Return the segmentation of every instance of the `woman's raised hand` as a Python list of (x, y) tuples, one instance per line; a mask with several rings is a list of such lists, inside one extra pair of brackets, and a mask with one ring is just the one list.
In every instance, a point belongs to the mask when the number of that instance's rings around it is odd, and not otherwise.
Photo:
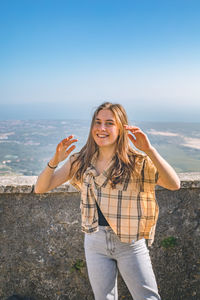
[(130, 134), (129, 132), (128, 136), (131, 141), (136, 148), (146, 153), (148, 153), (151, 149), (151, 144), (146, 134), (138, 127), (126, 125), (124, 125), (124, 128), (132, 133)]
[(52, 158), (51, 162), (53, 165), (57, 165), (62, 161), (66, 159), (69, 155), (75, 148), (76, 146), (72, 144), (78, 141), (77, 139), (73, 139), (74, 137), (75, 136), (71, 135), (70, 136), (64, 139), (57, 145), (56, 150), (56, 151), (53, 158)]

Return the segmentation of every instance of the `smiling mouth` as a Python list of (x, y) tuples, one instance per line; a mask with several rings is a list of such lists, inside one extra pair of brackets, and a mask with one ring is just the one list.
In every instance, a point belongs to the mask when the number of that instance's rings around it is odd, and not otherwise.
[(98, 134), (97, 133), (97, 137), (101, 138), (105, 138), (109, 136), (110, 135)]

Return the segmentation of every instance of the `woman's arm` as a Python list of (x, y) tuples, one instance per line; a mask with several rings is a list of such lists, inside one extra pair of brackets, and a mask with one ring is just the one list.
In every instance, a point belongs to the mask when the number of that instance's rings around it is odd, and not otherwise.
[(135, 147), (142, 151), (146, 153), (152, 161), (157, 169), (159, 176), (157, 183), (159, 185), (171, 190), (178, 190), (180, 187), (180, 180), (177, 174), (173, 168), (168, 164), (151, 144), (148, 138), (144, 132), (142, 132), (140, 128), (133, 126), (131, 126), (125, 125), (125, 129), (129, 130), (132, 134), (128, 134), (129, 137)]
[(35, 193), (44, 193), (55, 188), (56, 187), (62, 184), (70, 179), (71, 160), (67, 160), (66, 162), (59, 170), (55, 171), (54, 167), (56, 167), (59, 163), (67, 158), (71, 152), (75, 149), (75, 145), (74, 145), (70, 147), (71, 143), (77, 142), (77, 139), (73, 139), (73, 136), (69, 136), (69, 137), (61, 141), (57, 146), (56, 151), (53, 157), (49, 162), (49, 166), (46, 166), (46, 167), (38, 177), (34, 190)]
[(176, 172), (158, 152), (154, 147), (151, 147), (146, 153), (150, 158), (154, 164), (158, 171), (159, 175), (157, 183), (159, 185), (170, 190), (176, 190), (180, 189), (180, 180)]

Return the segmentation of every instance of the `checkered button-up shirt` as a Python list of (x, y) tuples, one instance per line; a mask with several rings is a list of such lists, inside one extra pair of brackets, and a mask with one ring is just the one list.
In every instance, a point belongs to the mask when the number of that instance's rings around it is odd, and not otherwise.
[(159, 208), (155, 196), (155, 186), (158, 176), (157, 170), (148, 156), (137, 155), (135, 162), (139, 172), (134, 172), (130, 178), (123, 178), (122, 183), (116, 184), (115, 188), (112, 188), (108, 176), (110, 169), (113, 165), (114, 161), (112, 160), (106, 169), (99, 175), (95, 169), (96, 155), (94, 155), (90, 165), (85, 172), (82, 185), (73, 178), (72, 177), (71, 184), (72, 184), (81, 191), (81, 201), (82, 231), (86, 233), (90, 233), (98, 231), (98, 215), (96, 202), (98, 204), (106, 220), (122, 242), (130, 243), (134, 240), (138, 240), (144, 238), (148, 240), (148, 244), (151, 245), (154, 239), (156, 223), (158, 218)]

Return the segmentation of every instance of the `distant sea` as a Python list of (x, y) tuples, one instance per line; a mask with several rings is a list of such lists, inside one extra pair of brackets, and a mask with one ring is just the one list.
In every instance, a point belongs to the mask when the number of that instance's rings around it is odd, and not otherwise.
[[(90, 121), (78, 120), (8, 120), (6, 121), (0, 121), (0, 176), (9, 175), (37, 175), (41, 172), (55, 152), (56, 146), (62, 139), (72, 134), (78, 139), (76, 151), (79, 151), (86, 142), (89, 130)], [(200, 123), (142, 122), (132, 123), (132, 124), (140, 127), (148, 136), (152, 144), (167, 161), (174, 167), (177, 172), (200, 172)]]

